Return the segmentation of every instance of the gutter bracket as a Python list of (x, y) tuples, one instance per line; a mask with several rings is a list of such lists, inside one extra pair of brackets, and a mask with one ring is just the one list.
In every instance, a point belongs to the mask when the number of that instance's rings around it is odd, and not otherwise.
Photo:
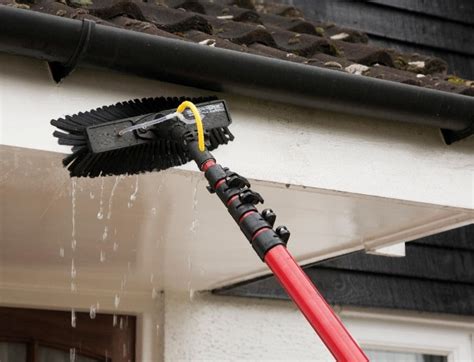
[(474, 119), (468, 127), (461, 130), (457, 130), (441, 129), (441, 133), (444, 140), (447, 145), (451, 145), (453, 143), (461, 140), (470, 136), (474, 134)]
[(75, 49), (68, 61), (64, 63), (54, 62), (48, 62), (49, 68), (54, 81), (57, 83), (59, 83), (73, 71), (79, 63), (86, 53), (88, 47), (92, 32), (95, 27), (95, 22), (87, 19), (82, 19), (82, 26), (80, 35), (79, 40)]

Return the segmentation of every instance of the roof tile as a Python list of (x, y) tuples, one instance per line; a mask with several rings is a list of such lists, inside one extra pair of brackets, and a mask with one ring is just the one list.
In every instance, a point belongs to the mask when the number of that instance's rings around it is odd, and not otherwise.
[(89, 20), (94, 21), (99, 24), (114, 26), (114, 25), (107, 21), (98, 17), (89, 14), (88, 10), (81, 8), (73, 8), (66, 5), (62, 3), (48, 0), (39, 0), (30, 5), (30, 9), (36, 11), (58, 16), (81, 20), (85, 19)]
[(152, 35), (155, 35), (164, 37), (178, 39), (183, 39), (178, 36), (168, 32), (158, 29), (154, 24), (144, 21), (134, 19), (124, 16), (118, 16), (109, 20), (114, 24), (122, 28), (129, 30), (137, 31), (145, 33)]
[(277, 46), (274, 39), (264, 26), (260, 25), (218, 19), (217, 18), (205, 15), (206, 18), (212, 26), (213, 30), (213, 34), (221, 38), (226, 39), (238, 44), (252, 44), (258, 42), (270, 46)]
[(205, 46), (216, 47), (289, 61), (339, 71), (456, 93), (474, 96), (474, 83), (446, 75), (448, 65), (442, 59), (416, 54), (408, 54), (367, 44), (367, 34), (328, 23), (315, 22), (305, 19), (302, 12), (291, 6), (275, 4), (254, 3), (250, 0), (223, 0), (218, 2), (198, 0), (161, 0), (159, 4), (137, 0), (91, 0), (89, 6), (74, 5), (72, 0), (29, 0), (27, 5), (13, 0), (0, 0), (0, 4), (25, 8), (54, 15), (78, 19), (89, 19), (105, 25), (119, 27), (158, 36), (195, 42)]
[(337, 55), (338, 51), (331, 41), (317, 36), (292, 32), (269, 26), (267, 28), (275, 40), (277, 48), (284, 51), (293, 53), (297, 55), (308, 57), (317, 52), (321, 52), (326, 54)]

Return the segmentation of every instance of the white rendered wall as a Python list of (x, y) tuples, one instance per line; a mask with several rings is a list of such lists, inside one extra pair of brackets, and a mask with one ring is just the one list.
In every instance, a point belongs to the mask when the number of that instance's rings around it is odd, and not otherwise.
[[(224, 297), (201, 293), (166, 292), (152, 301), (148, 295), (136, 295), (115, 309), (111, 297), (109, 303), (101, 303), (101, 313), (135, 314), (138, 318), (136, 352), (137, 362), (216, 361), (335, 361), (292, 302), (250, 298)], [(427, 314), (403, 312), (335, 308), (337, 312), (351, 333), (363, 347), (447, 355), (449, 362), (469, 362), (473, 360), (474, 346), (471, 339), (474, 335), (474, 318), (470, 317)], [(19, 305), (16, 301), (25, 299), (25, 291), (17, 291), (15, 295), (11, 293), (4, 298), (0, 295), (0, 305), (45, 309), (69, 310), (72, 306), (78, 311), (87, 311), (91, 301), (84, 295), (74, 296), (69, 293), (55, 294), (48, 290), (41, 293), (30, 291), (29, 303)]]
[[(289, 106), (281, 104), (222, 94), (229, 102), (234, 122), (232, 129), (237, 138), (231, 147), (225, 147), (215, 153), (228, 165), (250, 178), (327, 189), (470, 209), (474, 209), (474, 138), (449, 146), (444, 145), (437, 129), (394, 122), (371, 120), (363, 118)], [(4, 55), (0, 55), (0, 143), (7, 145), (66, 152), (67, 148), (59, 147), (51, 136), (50, 119), (133, 98), (164, 95), (204, 95), (210, 92), (105, 71), (77, 70), (58, 86), (51, 80), (46, 64), (36, 60)]]
[[(166, 293), (164, 316), (165, 324), (164, 361), (335, 361), (305, 319), (291, 302), (215, 296), (208, 294), (196, 294), (191, 300), (188, 294)], [(394, 351), (430, 354), (447, 356), (449, 362), (471, 362), (473, 358), (473, 344), (471, 339), (474, 332), (474, 318), (408, 312), (347, 309), (336, 309), (348, 329), (363, 348)]]
[(335, 361), (300, 313), (290, 302), (240, 298), (219, 297), (207, 294), (196, 294), (191, 300), (188, 294), (165, 293), (165, 361), (224, 361), (228, 360), (253, 361)]

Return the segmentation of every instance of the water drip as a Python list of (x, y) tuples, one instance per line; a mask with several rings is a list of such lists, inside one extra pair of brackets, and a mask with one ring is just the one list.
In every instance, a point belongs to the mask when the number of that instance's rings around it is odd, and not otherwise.
[(97, 215), (97, 219), (102, 220), (104, 215), (103, 214), (103, 202), (104, 184), (104, 179), (102, 176), (101, 181), (101, 189), (100, 193), (99, 210)]
[(76, 314), (74, 309), (71, 309), (71, 326), (74, 328), (76, 328)]
[(130, 197), (130, 201), (128, 203), (128, 208), (130, 208), (132, 207), (135, 200), (136, 200), (136, 196), (138, 191), (138, 183), (139, 179), (137, 174), (135, 182), (135, 189), (131, 196)]
[(70, 362), (75, 362), (76, 358), (76, 352), (75, 348), (70, 348)]
[(71, 264), (71, 278), (74, 279), (75, 279), (77, 275), (77, 271), (75, 267), (74, 259), (72, 259)]
[(97, 310), (96, 305), (92, 305), (90, 306), (89, 315), (91, 319), (95, 319), (96, 318), (96, 314)]
[(102, 236), (102, 241), (105, 242), (108, 236), (108, 226), (105, 226), (104, 229)]
[(112, 211), (112, 207), (113, 197), (115, 193), (115, 191), (120, 181), (123, 177), (124, 176), (117, 176), (115, 179), (114, 185), (113, 185), (110, 196), (109, 195), (108, 208), (107, 219), (109, 220), (111, 219)]

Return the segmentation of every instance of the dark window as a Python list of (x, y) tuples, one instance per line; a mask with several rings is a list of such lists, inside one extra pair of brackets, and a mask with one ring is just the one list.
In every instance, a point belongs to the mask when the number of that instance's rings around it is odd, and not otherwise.
[(0, 308), (0, 362), (98, 362), (135, 361), (135, 330), (136, 320), (134, 316), (98, 314), (92, 320), (89, 313), (75, 312), (75, 328), (71, 322), (71, 311), (55, 311), (9, 308)]

